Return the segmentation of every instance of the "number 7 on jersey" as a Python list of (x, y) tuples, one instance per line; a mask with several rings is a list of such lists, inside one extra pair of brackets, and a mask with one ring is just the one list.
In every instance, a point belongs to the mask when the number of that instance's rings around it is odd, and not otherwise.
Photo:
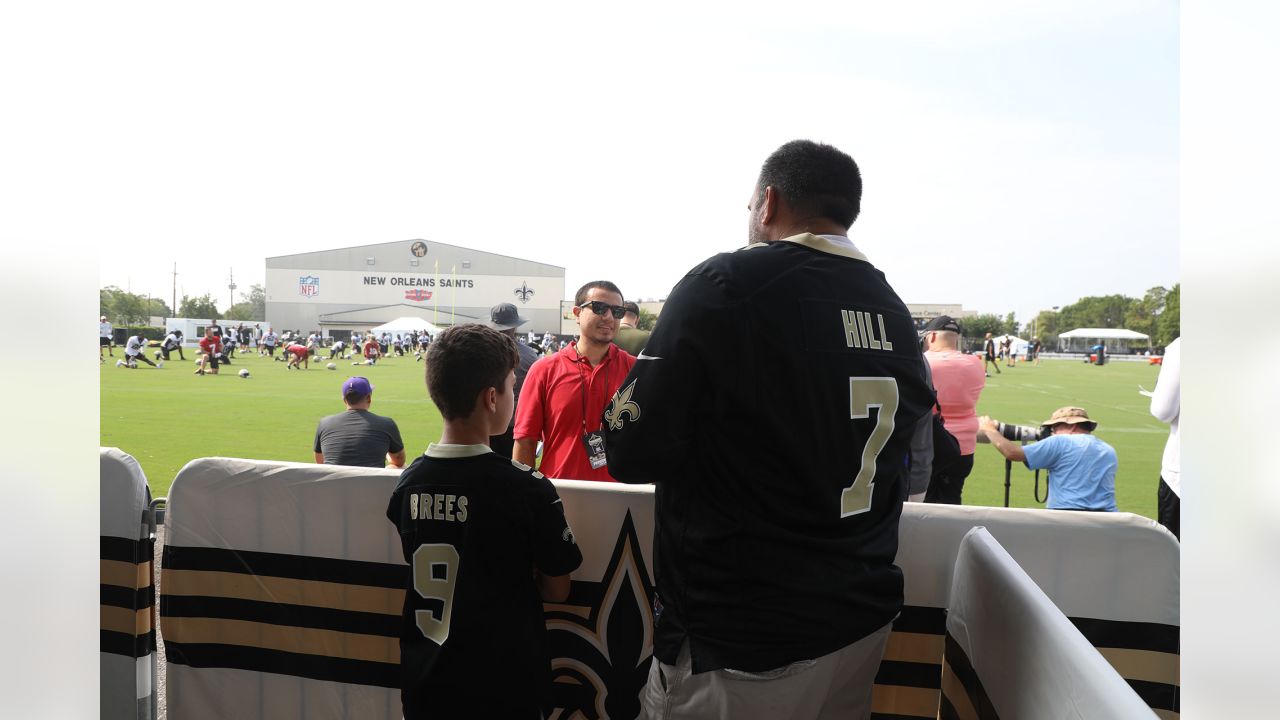
[(875, 426), (862, 450), (860, 468), (851, 485), (843, 489), (841, 496), (841, 518), (856, 515), (870, 510), (878, 455), (890, 437), (895, 427), (895, 417), (899, 402), (899, 394), (896, 380), (891, 377), (849, 377), (850, 419), (869, 419), (872, 408), (879, 408)]

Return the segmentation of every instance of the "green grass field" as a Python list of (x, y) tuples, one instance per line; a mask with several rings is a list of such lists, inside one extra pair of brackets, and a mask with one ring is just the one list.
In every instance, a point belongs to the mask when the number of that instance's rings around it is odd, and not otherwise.
[[(142, 364), (136, 371), (115, 367), (112, 357), (100, 370), (101, 445), (119, 447), (139, 460), (155, 496), (164, 496), (178, 471), (188, 462), (198, 457), (221, 456), (312, 462), (312, 444), (318, 419), (341, 410), (340, 385), (346, 377), (362, 373), (375, 384), (373, 411), (396, 419), (410, 458), (439, 437), (443, 423), (425, 391), (422, 363), (410, 356), (388, 359), (369, 369), (338, 360), (335, 372), (314, 361), (308, 371), (286, 370), (285, 365), (253, 354), (237, 358), (217, 376), (195, 377), (191, 351), (187, 362), (171, 361), (158, 371)], [(1118, 362), (1099, 367), (1076, 361), (1045, 360), (1040, 367), (1022, 364), (989, 378), (977, 410), (1005, 422), (1035, 426), (1057, 407), (1070, 404), (1082, 406), (1101, 424), (1096, 434), (1115, 447), (1120, 460), (1116, 488), (1119, 509), (1155, 519), (1160, 460), (1168, 429), (1148, 413), (1148, 398), (1138, 394), (1138, 385), (1153, 389), (1159, 368), (1142, 363)], [(1004, 461), (992, 447), (980, 444), (964, 493), (965, 504), (1003, 506)], [(1033, 474), (1017, 463), (1011, 477), (1010, 506), (1044, 507), (1033, 499)], [(249, 369), (252, 377), (243, 380), (235, 374), (241, 368)]]

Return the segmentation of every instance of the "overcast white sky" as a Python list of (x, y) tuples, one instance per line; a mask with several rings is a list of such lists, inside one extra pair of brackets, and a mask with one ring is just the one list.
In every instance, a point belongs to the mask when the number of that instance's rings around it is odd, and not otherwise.
[[(242, 291), (262, 280), (267, 256), (415, 238), (451, 243), (566, 267), (566, 293), (590, 279), (613, 279), (629, 298), (661, 297), (700, 259), (745, 243), (747, 198), (763, 158), (787, 139), (808, 138), (835, 144), (859, 161), (865, 182), (863, 213), (850, 234), (908, 302), (954, 302), (982, 312), (1015, 312), (1024, 323), (1038, 311), (1094, 294), (1140, 295), (1150, 286), (1178, 283), (1178, 8), (1174, 2), (1094, 0), (1065, 3), (734, 3), (703, 9), (686, 2), (611, 7), (598, 3), (397, 4), (132, 3), (65, 20), (87, 34), (107, 22), (109, 54), (81, 60), (72, 76), (96, 117), (77, 144), (96, 157), (83, 181), (112, 188), (87, 208), (104, 227), (127, 228), (126, 241), (100, 246), (100, 282), (170, 299), (175, 261), (179, 296), (209, 293), (225, 308), (229, 271)], [(51, 185), (66, 177), (50, 167)]]

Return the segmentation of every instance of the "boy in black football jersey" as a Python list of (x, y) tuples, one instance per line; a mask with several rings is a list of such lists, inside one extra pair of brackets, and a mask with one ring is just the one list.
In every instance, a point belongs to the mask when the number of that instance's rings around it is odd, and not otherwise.
[(430, 346), (426, 374), (427, 390), (446, 421), (442, 436), (405, 470), (391, 498), (387, 514), (400, 533), (405, 558), (411, 566), (401, 628), (401, 692), (405, 719), (470, 717), (541, 718), (550, 706), (551, 669), (546, 647), (542, 600), (561, 601), (569, 594), (570, 574), (582, 561), (553, 484), (540, 473), (490, 451), (489, 437), (506, 429), (514, 409), (514, 371), (519, 357), (513, 338), (479, 324), (465, 324), (446, 329)]

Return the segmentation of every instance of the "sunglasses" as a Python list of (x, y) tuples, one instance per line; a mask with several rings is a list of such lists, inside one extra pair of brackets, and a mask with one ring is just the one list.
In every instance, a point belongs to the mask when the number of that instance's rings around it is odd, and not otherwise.
[(602, 301), (588, 301), (577, 307), (580, 308), (589, 308), (594, 314), (603, 316), (607, 313), (612, 314), (613, 318), (621, 320), (626, 313), (625, 307), (617, 305), (610, 305)]

